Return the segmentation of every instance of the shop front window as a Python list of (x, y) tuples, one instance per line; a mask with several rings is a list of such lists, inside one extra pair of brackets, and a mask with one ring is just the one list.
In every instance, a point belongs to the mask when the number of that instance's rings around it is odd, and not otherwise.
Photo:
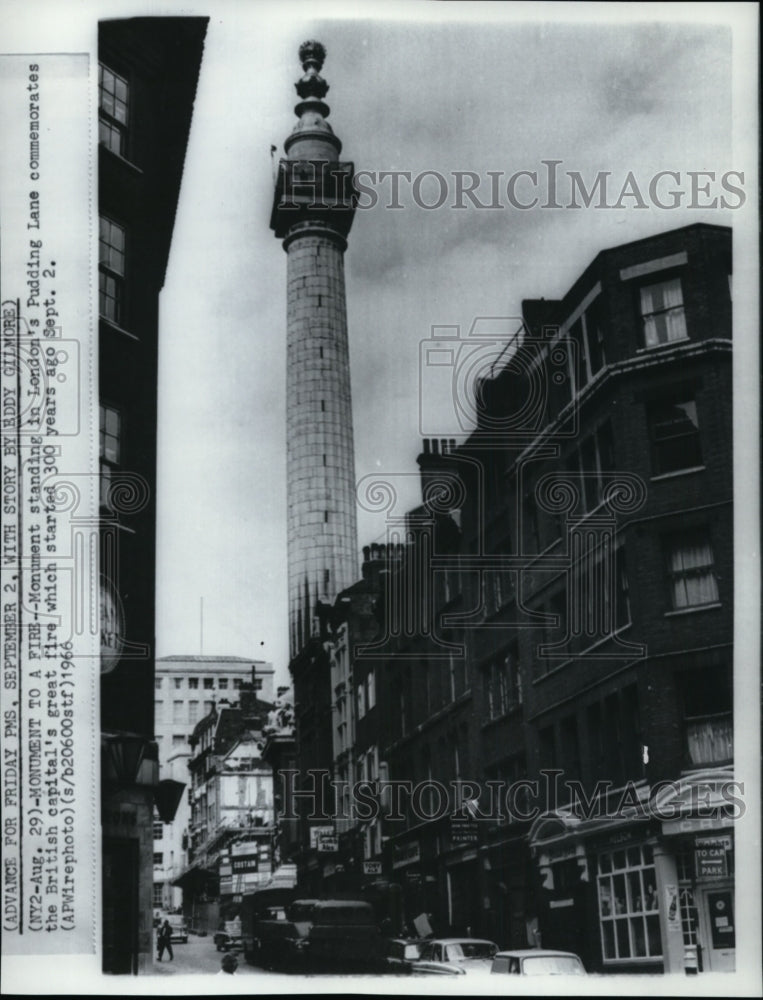
[(600, 854), (598, 860), (598, 900), (604, 962), (623, 962), (644, 959), (658, 959), (662, 955), (656, 877), (651, 847), (643, 845)]

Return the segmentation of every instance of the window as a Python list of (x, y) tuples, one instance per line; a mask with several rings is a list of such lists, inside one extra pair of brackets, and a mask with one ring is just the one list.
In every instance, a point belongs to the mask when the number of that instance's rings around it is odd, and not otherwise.
[(586, 311), (582, 318), (585, 327), (589, 370), (592, 378), (606, 363), (606, 355), (604, 341), (604, 333), (600, 307), (600, 298), (597, 297)]
[(163, 839), (163, 823), (160, 821), (153, 821), (153, 840), (159, 840)]
[(183, 683), (183, 679), (181, 678), (174, 678), (174, 688), (177, 690), (182, 688)]
[(210, 690), (214, 689), (214, 678), (207, 678), (209, 677), (205, 678), (204, 677), (203, 686), (205, 690)]
[(228, 678), (218, 678), (218, 687), (220, 690), (224, 690), (228, 689)]
[(152, 887), (153, 891), (153, 907), (160, 908), (163, 906), (163, 883), (159, 882), (160, 883), (154, 883)]
[(607, 479), (615, 467), (613, 436), (610, 421), (605, 421), (590, 435), (569, 456), (566, 463), (567, 471), (575, 477), (581, 491), (580, 513), (589, 513), (597, 508), (602, 502), (605, 496)]
[(241, 678), (234, 678), (233, 681), (233, 688), (239, 691), (242, 687), (243, 682)]
[(199, 708), (199, 704), (198, 700), (193, 700), (188, 702), (188, 720), (189, 724), (195, 724), (198, 720)]
[(604, 962), (628, 961), (641, 958), (658, 958), (662, 955), (656, 879), (651, 846), (642, 845), (600, 854), (598, 860), (598, 901)]
[(518, 666), (518, 651), (515, 643), (510, 649), (500, 654), (485, 667), (483, 673), (483, 684), (485, 695), (485, 701), (489, 719), (499, 718), (514, 708), (521, 704), (521, 685)]
[(204, 701), (203, 706), (204, 710), (204, 714), (206, 715), (210, 714), (213, 708), (214, 702), (210, 700), (208, 701)]
[(733, 688), (731, 671), (727, 668), (714, 666), (688, 670), (681, 677), (684, 716), (685, 750), (688, 767), (708, 766), (730, 762), (733, 758)]
[(702, 466), (702, 453), (696, 403), (692, 397), (685, 395), (678, 399), (656, 403), (649, 408), (648, 413), (652, 451), (653, 474), (657, 475)]
[(100, 458), (110, 464), (115, 465), (119, 464), (120, 458), (120, 431), (121, 419), (119, 411), (112, 407), (105, 405), (99, 405), (99, 450)]
[(580, 745), (576, 715), (570, 715), (561, 720), (559, 730), (561, 749), (561, 758), (564, 762), (565, 774), (565, 781), (562, 787), (568, 791), (566, 783), (571, 780), (579, 780), (581, 776), (581, 766)]
[(153, 865), (158, 866), (163, 866), (163, 852), (153, 852)]
[(101, 216), (99, 223), (99, 307), (100, 315), (116, 324), (121, 324), (124, 302), (125, 253), (126, 230), (116, 222)]
[(541, 540), (538, 511), (535, 500), (532, 494), (527, 494), (523, 499), (522, 511), (524, 531), (524, 540), (526, 547), (526, 554), (535, 554), (541, 552)]
[(687, 338), (681, 283), (679, 277), (640, 288), (640, 301), (644, 346), (651, 347), (666, 343), (682, 340)]
[(99, 142), (118, 155), (124, 155), (125, 150), (128, 119), (129, 86), (126, 80), (104, 65), (99, 63)]
[(159, 691), (162, 687), (163, 683), (163, 679), (160, 677), (156, 677), (155, 680), (155, 689)]
[(172, 738), (172, 743), (173, 747), (183, 746), (186, 742), (186, 737), (182, 734), (174, 734)]
[(541, 769), (552, 769), (556, 767), (557, 761), (554, 727), (551, 725), (543, 728), (538, 731), (538, 745), (539, 761)]
[(194, 690), (198, 690), (199, 682), (198, 678), (192, 677), (188, 679), (188, 685), (189, 689)]
[(707, 531), (702, 529), (679, 533), (668, 541), (668, 574), (671, 600), (673, 609), (678, 610), (691, 607), (698, 607), (718, 602), (719, 597), (714, 568), (713, 551)]
[(262, 678), (254, 678), (253, 682), (253, 686), (255, 691), (262, 691), (263, 682)]
[(606, 363), (602, 326), (599, 313), (599, 297), (569, 326), (569, 338), (575, 345), (575, 349), (571, 351), (569, 360), (571, 381), (570, 387), (573, 397), (591, 380)]
[(356, 691), (357, 707), (357, 717), (362, 718), (365, 714), (366, 710), (365, 701), (365, 685), (361, 682), (358, 686)]
[(183, 706), (183, 702), (178, 700), (173, 701), (173, 716), (172, 720), (174, 724), (182, 723), (184, 721), (182, 712)]
[(163, 721), (164, 715), (164, 704), (162, 700), (155, 700), (155, 721)]

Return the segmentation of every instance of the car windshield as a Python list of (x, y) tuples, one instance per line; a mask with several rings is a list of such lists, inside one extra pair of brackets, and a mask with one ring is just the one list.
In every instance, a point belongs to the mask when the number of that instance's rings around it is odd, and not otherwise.
[(171, 927), (182, 927), (184, 923), (184, 919), (181, 915), (174, 916), (170, 915), (167, 919)]
[(462, 941), (448, 944), (445, 949), (446, 961), (459, 961), (469, 959), (488, 959), (493, 957), (497, 950), (497, 946), (489, 942), (471, 941)]
[(575, 975), (583, 975), (585, 971), (579, 959), (575, 956), (552, 955), (548, 956), (541, 955), (525, 957), (523, 964), (523, 971), (525, 975), (543, 975), (552, 974)]

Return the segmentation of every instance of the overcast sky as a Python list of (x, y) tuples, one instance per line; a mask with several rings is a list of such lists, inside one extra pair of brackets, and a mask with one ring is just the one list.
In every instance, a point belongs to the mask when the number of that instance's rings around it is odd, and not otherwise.
[[(540, 199), (545, 197), (543, 160), (561, 160), (559, 202), (570, 202), (565, 171), (579, 171), (589, 183), (600, 170), (611, 172), (609, 202), (615, 202), (630, 170), (646, 198), (650, 180), (660, 169), (680, 172), (679, 188), (689, 192), (688, 172), (744, 169), (742, 142), (752, 140), (755, 67), (737, 46), (754, 32), (750, 5), (421, 4), (331, 5), (245, 2), (68, 4), (64, 7), (81, 15), (80, 35), (92, 46), (96, 10), (111, 17), (131, 13), (206, 13), (210, 19), (161, 314), (159, 446), (158, 655), (191, 654), (201, 651), (200, 598), (204, 599), (203, 653), (255, 656), (271, 660), (284, 679), (287, 663), (285, 424), (286, 255), (269, 229), (274, 162), (293, 126), (299, 43), (313, 37), (325, 44), (330, 122), (358, 171), (439, 171), (451, 183), (451, 196), (441, 209), (417, 208), (408, 184), (401, 185), (402, 210), (389, 210), (389, 181), (378, 185), (379, 204), (357, 214), (345, 254), (357, 479), (373, 473), (394, 477), (403, 509), (416, 503), (420, 399), (434, 431), (451, 436), (449, 381), (419, 378), (420, 346), (434, 326), (459, 324), (465, 333), (475, 316), (517, 316), (524, 298), (561, 296), (601, 249), (698, 221), (738, 226), (742, 211), (684, 207), (670, 211), (626, 197), (623, 209), (520, 209), (509, 205), (502, 180), (501, 209), (452, 208), (452, 173), (471, 170), (483, 178), (478, 197), (489, 202), (489, 172), (538, 171)], [(384, 519), (360, 511), (359, 546), (384, 534)], [(741, 92), (732, 91), (732, 57), (745, 75)], [(526, 176), (515, 189), (524, 201), (533, 197)], [(73, 15), (58, 30), (76, 35)], [(745, 186), (749, 209), (755, 183), (749, 177)], [(433, 200), (437, 190), (425, 184), (422, 197)], [(30, 39), (40, 25), (29, 20)]]

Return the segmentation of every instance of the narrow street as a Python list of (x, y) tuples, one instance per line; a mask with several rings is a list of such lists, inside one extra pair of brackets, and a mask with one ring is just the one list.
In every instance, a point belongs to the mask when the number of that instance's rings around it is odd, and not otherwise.
[[(216, 951), (212, 936), (200, 937), (192, 934), (186, 944), (177, 943), (172, 945), (174, 957), (171, 962), (165, 953), (161, 962), (157, 961), (155, 952), (153, 973), (157, 975), (197, 974), (215, 974), (220, 971), (222, 958), (225, 953)], [(241, 954), (236, 953), (239, 963), (236, 975), (274, 976), (272, 972), (249, 965)]]

